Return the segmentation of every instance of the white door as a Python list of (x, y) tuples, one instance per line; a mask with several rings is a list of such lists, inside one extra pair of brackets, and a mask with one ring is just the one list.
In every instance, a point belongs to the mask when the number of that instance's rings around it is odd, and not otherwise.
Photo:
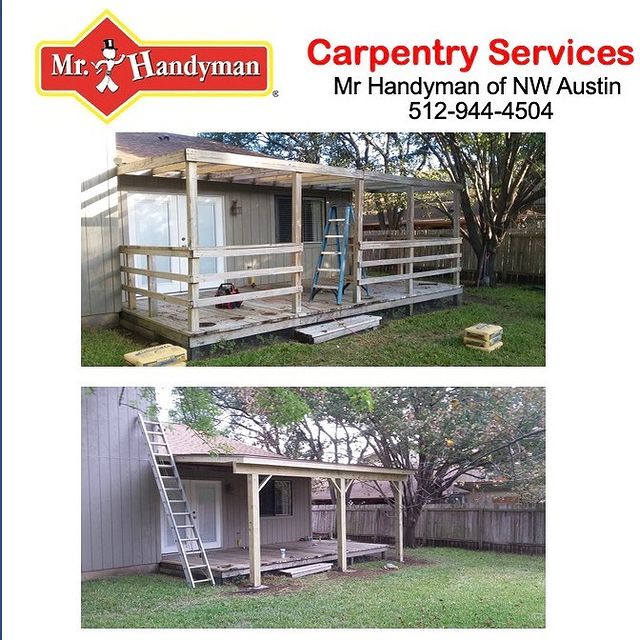
[[(130, 244), (138, 245), (179, 247), (186, 245), (186, 196), (177, 194), (129, 193), (127, 197), (127, 207)], [(214, 247), (224, 245), (223, 200), (222, 196), (199, 196), (198, 201), (198, 247)], [(154, 262), (156, 270), (186, 274), (188, 266), (186, 258), (156, 256)], [(224, 258), (203, 258), (200, 262), (200, 273), (205, 274), (224, 272)], [(158, 291), (163, 293), (185, 291), (187, 287), (186, 283), (162, 279), (158, 279)], [(135, 267), (146, 268), (146, 260), (144, 256), (135, 256)], [(201, 285), (202, 289), (216, 287), (221, 283), (221, 279), (215, 279)], [(145, 276), (136, 276), (136, 286), (146, 288), (147, 280)]]
[[(223, 198), (219, 196), (198, 196), (198, 246), (208, 248), (224, 245), (223, 214)], [(224, 271), (224, 258), (213, 258), (200, 258), (200, 274), (220, 273)], [(178, 196), (178, 226), (181, 236), (181, 245), (186, 244), (186, 197)], [(201, 284), (201, 288), (217, 288), (222, 282), (221, 278)], [(183, 259), (185, 271), (187, 267), (186, 260)]]
[[(194, 517), (196, 526), (205, 548), (218, 548), (222, 546), (221, 497), (222, 481), (215, 481), (185, 480), (183, 482), (191, 510)], [(162, 553), (171, 553), (177, 551), (175, 539), (167, 518), (163, 512), (161, 532)]]

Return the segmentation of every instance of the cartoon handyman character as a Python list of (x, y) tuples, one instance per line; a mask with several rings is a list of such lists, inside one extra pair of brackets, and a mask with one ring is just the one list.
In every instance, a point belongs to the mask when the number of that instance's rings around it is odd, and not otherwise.
[(116, 92), (119, 87), (111, 78), (111, 72), (115, 66), (123, 62), (125, 55), (123, 54), (116, 60), (117, 49), (113, 39), (105, 39), (103, 48), (102, 49), (103, 59), (93, 64), (97, 72), (100, 72), (100, 67), (104, 65), (105, 69), (105, 76), (96, 87), (101, 94), (108, 88), (111, 92)]

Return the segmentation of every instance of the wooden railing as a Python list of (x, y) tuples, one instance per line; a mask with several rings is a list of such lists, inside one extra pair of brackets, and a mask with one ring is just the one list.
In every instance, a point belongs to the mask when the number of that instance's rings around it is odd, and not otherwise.
[[(125, 245), (120, 247), (121, 261), (121, 272), (124, 276), (122, 289), (125, 294), (127, 308), (134, 311), (137, 307), (137, 296), (146, 297), (148, 301), (148, 316), (157, 317), (157, 301), (187, 308), (187, 331), (194, 332), (199, 329), (200, 319), (199, 315), (200, 309), (221, 304), (220, 298), (200, 296), (200, 285), (212, 281), (230, 281), (240, 278), (254, 278), (268, 276), (291, 275), (292, 280), (289, 286), (244, 292), (225, 296), (223, 302), (228, 303), (287, 295), (292, 296), (292, 309), (294, 313), (301, 308), (303, 264), (296, 264), (295, 256), (301, 255), (302, 244), (286, 243), (288, 244), (229, 246), (207, 248)], [(293, 265), (209, 273), (200, 273), (200, 260), (204, 258), (218, 258), (269, 255), (291, 254)], [(187, 273), (160, 271), (155, 268), (155, 260), (157, 256), (187, 259)], [(188, 291), (169, 294), (157, 292), (157, 283), (159, 279), (186, 283)], [(146, 268), (135, 267), (135, 256), (146, 256)], [(147, 288), (136, 286), (135, 275), (147, 277)]]
[[(421, 278), (447, 275), (452, 274), (454, 284), (459, 285), (461, 268), (461, 237), (448, 238), (408, 239), (397, 240), (365, 241), (360, 245), (363, 252), (380, 251), (388, 254), (395, 253), (395, 257), (388, 257), (377, 259), (363, 259), (360, 265), (364, 268), (387, 267), (397, 265), (398, 273), (390, 275), (363, 277), (360, 283), (365, 285), (406, 280), (408, 284), (408, 291), (411, 296), (413, 292), (413, 280)], [(451, 262), (454, 266), (443, 268), (414, 270), (414, 266), (431, 262)], [(429, 255), (415, 255), (415, 249), (430, 249)], [(445, 252), (437, 252), (441, 247), (445, 247)]]

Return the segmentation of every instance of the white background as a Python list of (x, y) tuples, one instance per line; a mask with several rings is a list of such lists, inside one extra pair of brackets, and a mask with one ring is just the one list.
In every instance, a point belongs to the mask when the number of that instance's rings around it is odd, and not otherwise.
[[(637, 631), (637, 529), (632, 523), (638, 495), (635, 464), (638, 448), (637, 384), (638, 198), (638, 62), (630, 67), (580, 70), (567, 67), (528, 69), (531, 75), (605, 76), (623, 81), (623, 97), (554, 99), (557, 115), (551, 122), (512, 124), (513, 128), (548, 132), (547, 321), (547, 368), (483, 369), (258, 370), (81, 369), (79, 365), (80, 285), (79, 185), (116, 130), (156, 130), (191, 134), (201, 130), (430, 130), (429, 122), (415, 124), (404, 115), (404, 99), (340, 99), (330, 96), (335, 68), (313, 68), (306, 59), (306, 43), (319, 35), (337, 43), (429, 44), (437, 37), (450, 44), (481, 44), (496, 36), (528, 44), (563, 44), (570, 36), (578, 43), (632, 45), (639, 57), (638, 21), (631, 2), (474, 2), (430, 3), (324, 1), (320, 3), (256, 2), (87, 2), (3, 2), (3, 347), (3, 622), (7, 638), (102, 636), (98, 631), (80, 631), (80, 439), (79, 406), (81, 385), (266, 384), (545, 385), (548, 390), (548, 513), (547, 630), (534, 632), (514, 631), (509, 636), (532, 634), (553, 638), (603, 636), (628, 637)], [(72, 39), (107, 6), (143, 40), (269, 40), (275, 48), (275, 85), (279, 98), (235, 99), (144, 98), (107, 126), (72, 98), (45, 98), (35, 93), (34, 49), (39, 40)], [(451, 130), (503, 130), (510, 127), (502, 121), (446, 123)], [(488, 67), (479, 57), (478, 70), (466, 79), (487, 79)], [(440, 631), (439, 636), (477, 636), (475, 631)], [(396, 78), (420, 75), (413, 70), (383, 73)], [(426, 67), (421, 74), (427, 78), (446, 77)], [(395, 633), (422, 636), (419, 630)], [(255, 632), (232, 632), (254, 638)]]

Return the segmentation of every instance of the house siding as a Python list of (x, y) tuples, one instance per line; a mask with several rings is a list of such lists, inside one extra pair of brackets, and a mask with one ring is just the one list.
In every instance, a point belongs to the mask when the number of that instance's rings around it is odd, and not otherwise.
[[(136, 420), (137, 411), (133, 406), (145, 408), (135, 389), (125, 389), (120, 401), (121, 388), (96, 388), (83, 391), (82, 402), (81, 463), (81, 570), (84, 575), (156, 565), (161, 559), (160, 519), (164, 517), (149, 460), (145, 442)], [(247, 547), (247, 495), (246, 476), (234, 474), (224, 469), (206, 466), (180, 465), (179, 469), (182, 479), (222, 480), (222, 516), (223, 548)], [(293, 516), (261, 518), (262, 544), (292, 541), (311, 535), (311, 481), (306, 478), (292, 478)]]
[[(126, 196), (127, 192), (171, 193), (184, 194), (184, 181), (176, 179), (156, 178), (145, 176), (123, 176), (114, 179), (115, 171), (105, 172), (102, 181), (95, 179), (84, 183), (82, 197), (82, 315), (84, 324), (116, 324), (121, 307), (121, 292), (119, 246), (125, 244), (128, 236), (127, 225)], [(198, 186), (201, 195), (222, 195), (224, 200), (224, 229), (226, 245), (271, 244), (276, 243), (275, 194), (289, 195), (291, 190), (262, 188), (249, 185), (239, 185), (201, 181)], [(225, 266), (227, 271), (286, 266), (291, 265), (291, 256), (287, 254), (228, 258)], [(303, 257), (304, 279), (310, 280), (320, 251), (320, 242), (305, 243)], [(302, 195), (323, 198), (329, 203), (350, 201), (350, 194), (334, 193), (315, 190)], [(257, 284), (289, 282), (290, 276), (258, 277)], [(238, 200), (242, 206), (242, 214), (231, 215), (232, 200)]]
[[(248, 546), (247, 487), (246, 475), (237, 475), (210, 467), (199, 465), (179, 465), (180, 476), (184, 479), (201, 480), (222, 480), (222, 548), (244, 547)], [(261, 544), (267, 544), (297, 540), (311, 535), (311, 502), (310, 498), (311, 482), (309, 478), (281, 478), (291, 480), (292, 486), (292, 516), (261, 517)]]
[[(160, 539), (159, 530), (160, 504), (141, 433), (136, 423), (136, 411), (129, 406), (120, 406), (121, 388), (100, 388), (83, 392), (82, 400), (81, 509), (81, 567), (82, 573), (158, 563), (160, 559)], [(123, 403), (142, 406), (135, 389), (124, 389)]]

